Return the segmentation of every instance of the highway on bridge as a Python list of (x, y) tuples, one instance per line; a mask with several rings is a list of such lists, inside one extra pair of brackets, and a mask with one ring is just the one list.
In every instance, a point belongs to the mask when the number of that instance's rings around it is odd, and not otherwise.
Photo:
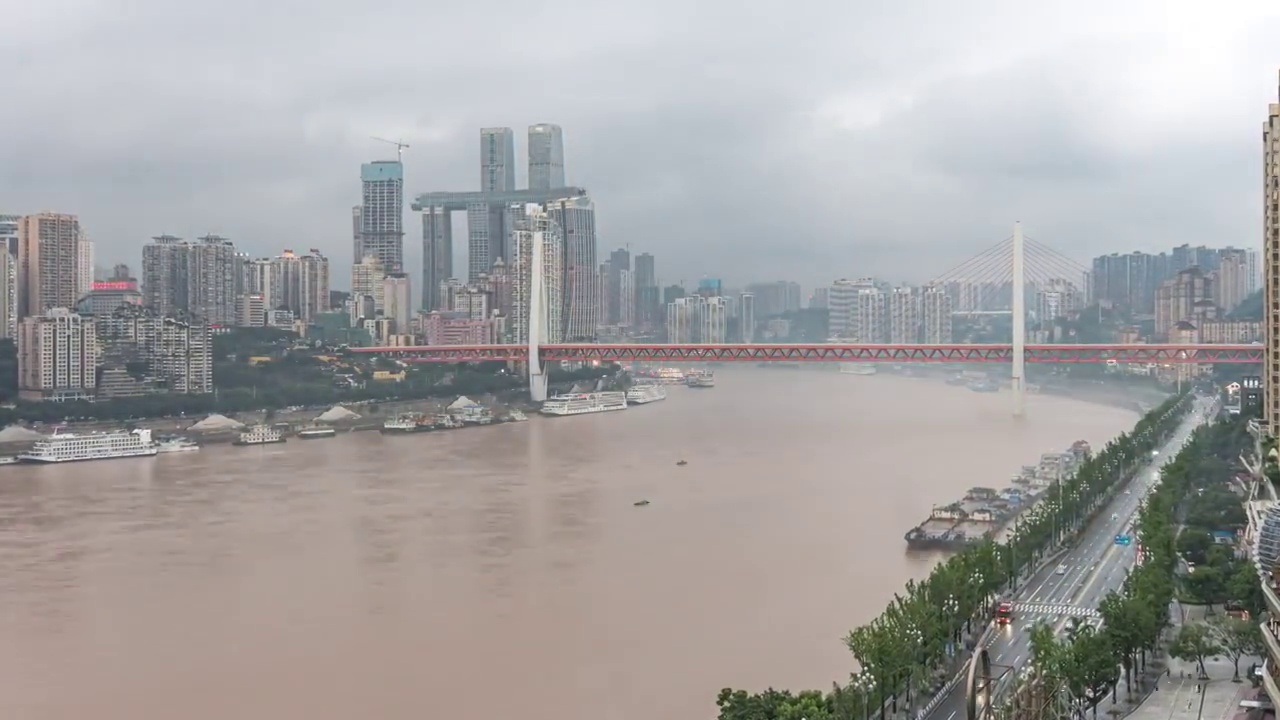
[[(994, 700), (1030, 658), (1030, 629), (1040, 622), (1048, 622), (1060, 633), (1075, 616), (1099, 625), (1095, 610), (1107, 593), (1119, 589), (1136, 559), (1137, 541), (1126, 546), (1115, 544), (1116, 535), (1130, 535), (1141, 499), (1158, 483), (1160, 467), (1178, 453), (1197, 425), (1212, 417), (1214, 400), (1200, 399), (1179, 428), (1125, 489), (1105, 507), (1079, 537), (1077, 544), (1059, 559), (1042, 568), (1023, 583), (1013, 597), (1014, 615), (1010, 625), (997, 626), (987, 645), (991, 660), (993, 677), (1012, 667), (1001, 679), (993, 693)], [(932, 720), (966, 720), (966, 684), (962, 678), (926, 717)]]

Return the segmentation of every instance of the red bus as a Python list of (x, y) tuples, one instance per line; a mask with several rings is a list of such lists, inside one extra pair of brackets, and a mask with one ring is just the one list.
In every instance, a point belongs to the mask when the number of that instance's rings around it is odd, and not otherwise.
[(995, 614), (996, 622), (1001, 625), (1008, 624), (1013, 618), (1013, 603), (1010, 601), (1002, 601), (998, 603)]

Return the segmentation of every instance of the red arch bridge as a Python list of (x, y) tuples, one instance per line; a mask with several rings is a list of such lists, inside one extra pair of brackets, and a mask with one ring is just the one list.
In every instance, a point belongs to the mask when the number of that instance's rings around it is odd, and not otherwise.
[[(581, 344), (541, 344), (537, 351), (541, 361), (650, 362), (840, 362), (907, 363), (1009, 363), (1013, 357), (1013, 345), (1007, 344)], [(1169, 364), (1260, 364), (1263, 360), (1263, 345), (1244, 344), (1174, 345), (1140, 344), (1084, 345), (1026, 344), (1024, 362), (1044, 364), (1116, 363)], [(449, 363), (528, 360), (530, 348), (525, 345), (452, 345), (350, 348), (353, 353), (387, 356), (408, 362)]]

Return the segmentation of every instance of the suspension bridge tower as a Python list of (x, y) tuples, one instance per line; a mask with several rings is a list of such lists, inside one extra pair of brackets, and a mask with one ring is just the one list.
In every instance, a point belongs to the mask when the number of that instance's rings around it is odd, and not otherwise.
[(549, 303), (546, 294), (546, 284), (544, 274), (545, 233), (540, 231), (528, 232), (530, 263), (529, 269), (530, 275), (528, 310), (529, 314), (527, 338), (529, 383), (531, 398), (534, 402), (543, 402), (547, 399), (548, 379), (540, 362), (540, 346), (544, 339), (544, 335), (548, 326)]
[(1014, 417), (1023, 417), (1025, 410), (1025, 351), (1026, 331), (1024, 241), (1020, 222), (1015, 222), (1012, 239), (1011, 300), (1012, 349), (1011, 356), (1011, 385)]
[[(1086, 298), (1088, 270), (1047, 245), (1025, 236), (1020, 222), (1015, 222), (1012, 235), (931, 281), (930, 286), (948, 289), (953, 317), (965, 317), (981, 326), (994, 317), (1008, 317), (1011, 334), (1010, 380), (1014, 417), (1025, 415), (1025, 399), (1028, 388), (1026, 374), (1026, 349), (1028, 317), (1033, 319), (1040, 334), (1055, 333), (1057, 319), (1082, 309)], [(951, 341), (950, 337), (936, 337), (925, 342), (943, 343)], [(1028, 313), (1028, 296), (1035, 299), (1033, 311)]]

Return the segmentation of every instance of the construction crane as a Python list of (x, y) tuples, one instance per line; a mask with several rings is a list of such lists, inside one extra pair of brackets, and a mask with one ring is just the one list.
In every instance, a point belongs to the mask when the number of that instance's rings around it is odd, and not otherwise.
[(403, 151), (411, 146), (400, 141), (389, 140), (377, 137), (371, 137), (372, 140), (395, 145), (397, 148), (397, 153), (398, 161), (402, 162)]

